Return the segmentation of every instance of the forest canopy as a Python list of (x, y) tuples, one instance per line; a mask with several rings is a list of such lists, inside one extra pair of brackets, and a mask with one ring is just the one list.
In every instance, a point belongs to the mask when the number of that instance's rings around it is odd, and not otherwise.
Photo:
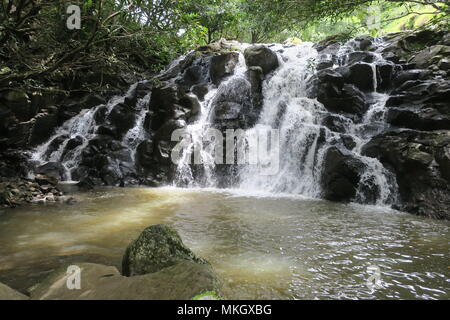
[[(387, 32), (427, 27), (449, 28), (450, 7), (447, 0), (233, 0), (34, 0), (0, 0), (0, 84), (34, 79), (56, 72), (72, 72), (100, 65), (120, 68), (122, 61), (132, 61), (143, 69), (157, 71), (175, 57), (192, 48), (223, 38), (232, 39), (244, 42), (280, 42), (290, 38), (297, 38), (303, 41), (316, 41), (337, 33), (344, 34), (349, 37), (360, 34), (380, 35)], [(67, 9), (69, 5), (78, 5), (81, 10), (81, 29), (69, 30), (66, 24), (69, 15)]]

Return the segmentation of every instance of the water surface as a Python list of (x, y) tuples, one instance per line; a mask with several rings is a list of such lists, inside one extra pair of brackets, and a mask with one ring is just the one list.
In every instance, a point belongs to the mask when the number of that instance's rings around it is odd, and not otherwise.
[[(417, 217), (383, 208), (351, 204), (347, 205), (284, 195), (246, 194), (242, 192), (193, 189), (110, 188), (97, 190), (88, 194), (76, 194), (79, 201), (75, 204), (32, 205), (14, 209), (0, 209), (0, 281), (19, 289), (24, 290), (63, 263), (89, 261), (119, 266), (126, 246), (148, 225), (163, 223), (170, 224), (178, 230), (185, 243), (197, 254), (208, 259), (223, 280), (225, 297), (235, 299), (418, 299), (449, 299), (450, 273), (448, 254), (450, 247), (450, 223)], [(382, 289), (370, 290), (366, 285), (368, 266), (378, 266), (381, 271)]]

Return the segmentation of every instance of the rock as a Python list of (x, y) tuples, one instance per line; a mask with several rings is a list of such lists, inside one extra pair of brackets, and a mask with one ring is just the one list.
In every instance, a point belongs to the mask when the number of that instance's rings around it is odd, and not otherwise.
[(326, 127), (335, 132), (344, 133), (347, 131), (348, 125), (350, 121), (349, 119), (345, 117), (332, 114), (328, 114), (323, 118), (322, 125), (326, 126)]
[(65, 170), (61, 163), (57, 162), (49, 162), (36, 168), (35, 172), (53, 180), (58, 180), (64, 178)]
[(200, 264), (207, 264), (206, 260), (196, 257), (194, 253), (184, 245), (180, 237), (176, 231), (170, 227), (165, 225), (154, 225), (145, 229), (138, 238), (131, 243), (126, 250), (122, 263), (122, 274), (126, 276), (133, 276), (154, 273), (183, 261), (188, 261)]
[(207, 84), (196, 84), (198, 85), (194, 85), (191, 89), (193, 93), (197, 96), (200, 101), (203, 101), (204, 99), (204, 98), (208, 92), (208, 88)]
[(325, 199), (333, 201), (349, 202), (355, 198), (359, 182), (361, 178), (361, 174), (365, 168), (365, 164), (360, 160), (354, 157), (354, 155), (348, 151), (335, 147), (331, 147), (326, 153), (323, 164), (322, 181), (323, 195)]
[(223, 78), (232, 74), (233, 74), (235, 68), (238, 63), (239, 59), (239, 54), (236, 52), (230, 52), (211, 57), (210, 68), (210, 74), (211, 80), (213, 84), (217, 85), (221, 82)]
[(154, 164), (153, 157), (153, 153), (154, 149), (153, 142), (149, 140), (144, 140), (137, 148), (136, 153), (136, 157), (138, 164), (139, 165), (144, 167), (151, 168)]
[(266, 75), (277, 68), (278, 68), (279, 64), (277, 55), (271, 50), (265, 46), (261, 45), (255, 45), (249, 47), (244, 51), (244, 55), (247, 67), (257, 66), (262, 68), (264, 75)]
[(124, 104), (120, 103), (113, 107), (108, 117), (108, 119), (115, 128), (116, 138), (120, 139), (122, 137), (134, 126), (135, 122), (135, 114), (133, 110), (128, 106)]
[(439, 169), (442, 175), (445, 179), (450, 182), (450, 146), (446, 146), (441, 148), (436, 152), (436, 160), (439, 165)]
[(363, 62), (357, 62), (349, 67), (348, 70), (344, 73), (344, 77), (346, 81), (354, 85), (363, 91), (375, 91), (375, 86), (374, 80), (376, 75), (374, 73), (374, 68), (371, 64)]
[(393, 125), (408, 128), (422, 130), (431, 130), (450, 129), (450, 106), (448, 102), (450, 98), (450, 84), (444, 81), (432, 80), (423, 81), (419, 80), (409, 80), (392, 92), (391, 96), (385, 104), (389, 108), (388, 113), (387, 121)]
[(450, 207), (450, 186), (447, 179), (448, 162), (446, 156), (450, 142), (450, 135), (449, 131), (437, 132), (425, 132), (410, 130), (401, 130), (384, 133), (377, 136), (364, 146), (362, 151), (364, 155), (376, 158), (386, 167), (391, 168), (396, 174), (400, 197), (399, 209), (419, 215), (440, 219), (450, 219), (448, 208)]
[(67, 286), (68, 276), (66, 266), (54, 272), (45, 280), (31, 289), (31, 300), (189, 300), (203, 293), (210, 292), (220, 293), (221, 284), (209, 265), (203, 265), (184, 260), (172, 266), (151, 274), (128, 277), (123, 277), (115, 267), (89, 263), (80, 263), (76, 264), (81, 270), (81, 277), (80, 290), (69, 290)]
[(58, 117), (57, 113), (54, 108), (50, 113), (41, 113), (36, 116), (34, 124), (31, 130), (30, 139), (29, 137), (29, 142), (31, 146), (36, 146), (46, 141), (51, 135), (54, 131), (58, 124)]
[(179, 103), (184, 107), (190, 110), (189, 115), (190, 122), (192, 122), (196, 120), (201, 114), (201, 106), (199, 101), (196, 95), (189, 93), (188, 93), (180, 99)]
[(35, 180), (40, 186), (51, 185), (51, 186), (55, 186), (58, 184), (58, 180), (55, 178), (51, 176), (47, 176), (42, 174), (37, 174), (35, 178)]
[(408, 81), (415, 80), (423, 80), (428, 79), (431, 74), (431, 70), (418, 69), (414, 69), (412, 70), (408, 70), (398, 73), (394, 80), (395, 87), (396, 86), (400, 86), (406, 82)]
[(450, 46), (440, 45), (435, 45), (424, 49), (414, 56), (409, 62), (416, 64), (420, 68), (426, 68), (436, 63), (444, 57), (450, 57)]
[(26, 296), (20, 293), (1, 283), (0, 284), (0, 300), (27, 300), (30, 299)]
[(347, 59), (347, 64), (350, 65), (359, 62), (373, 63), (376, 59), (376, 55), (375, 54), (371, 52), (361, 51), (355, 51), (348, 54)]

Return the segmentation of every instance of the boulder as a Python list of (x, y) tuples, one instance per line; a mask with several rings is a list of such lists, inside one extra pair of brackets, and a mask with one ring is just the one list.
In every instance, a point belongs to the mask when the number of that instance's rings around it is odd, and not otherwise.
[(365, 164), (354, 156), (351, 152), (338, 148), (340, 147), (332, 146), (326, 153), (323, 164), (322, 183), (323, 195), (325, 199), (333, 201), (347, 202), (351, 201), (355, 198), (362, 173), (365, 167)]
[(27, 300), (30, 298), (20, 293), (1, 283), (0, 284), (0, 300)]
[(151, 168), (154, 164), (153, 157), (154, 146), (152, 141), (148, 140), (144, 140), (137, 148), (136, 153), (136, 159), (139, 165), (143, 167)]
[(147, 228), (142, 232), (140, 236), (129, 245), (124, 255), (122, 263), (122, 274), (125, 276), (132, 276), (148, 274), (157, 272), (165, 268), (173, 266), (182, 261), (188, 261), (202, 265), (209, 262), (195, 256), (193, 252), (183, 244), (181, 238), (175, 230), (166, 225), (155, 225)]
[(449, 209), (450, 203), (450, 185), (448, 181), (448, 165), (447, 155), (450, 142), (450, 135), (449, 131), (435, 132), (428, 132), (409, 130), (399, 130), (381, 134), (375, 137), (363, 147), (362, 151), (364, 155), (378, 159), (385, 167), (392, 168), (396, 175), (400, 196), (399, 209), (419, 215), (440, 219), (450, 219)]
[(364, 62), (357, 62), (350, 66), (344, 73), (345, 81), (354, 85), (363, 91), (375, 91), (375, 84), (376, 74), (374, 74), (376, 69), (371, 64)]
[(42, 282), (31, 288), (31, 300), (189, 300), (201, 294), (208, 292), (214, 292), (219, 296), (221, 284), (210, 266), (206, 264), (199, 264), (191, 261), (183, 260), (171, 266), (154, 273), (129, 277), (122, 276), (115, 267), (89, 263), (73, 263), (81, 269), (80, 278), (80, 289), (69, 290), (66, 283), (70, 281), (66, 266), (55, 271)]
[(45, 185), (51, 185), (55, 186), (58, 184), (58, 180), (55, 178), (51, 176), (47, 176), (42, 174), (38, 174), (35, 176), (35, 180), (40, 186)]
[(54, 131), (58, 124), (58, 116), (55, 108), (50, 111), (38, 114), (35, 118), (35, 121), (30, 134), (29, 142), (31, 146), (36, 146), (46, 141), (51, 135)]
[(238, 63), (239, 59), (239, 53), (235, 52), (226, 53), (214, 56), (211, 58), (210, 67), (210, 77), (213, 84), (217, 85), (221, 82), (223, 78), (232, 74), (233, 74), (235, 68)]
[(257, 66), (262, 68), (264, 75), (266, 75), (277, 68), (279, 65), (278, 58), (275, 52), (263, 45), (253, 45), (244, 50), (244, 55), (247, 67)]

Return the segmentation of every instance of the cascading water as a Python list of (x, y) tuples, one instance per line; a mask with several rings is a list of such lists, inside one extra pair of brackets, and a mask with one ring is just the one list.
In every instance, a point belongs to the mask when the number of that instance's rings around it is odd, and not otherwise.
[[(381, 55), (375, 52), (376, 60), (370, 65), (374, 71), (373, 86), (374, 92), (370, 94), (372, 101), (361, 121), (356, 122), (340, 114), (332, 113), (315, 99), (309, 98), (308, 87), (314, 74), (314, 62), (318, 57), (318, 53), (313, 47), (312, 42), (294, 46), (273, 45), (271, 49), (277, 52), (281, 66), (264, 83), (263, 91), (264, 101), (258, 124), (278, 129), (280, 133), (280, 155), (278, 172), (273, 175), (261, 175), (259, 166), (247, 165), (239, 170), (239, 182), (234, 188), (259, 192), (300, 194), (309, 197), (319, 198), (322, 194), (321, 183), (324, 156), (329, 148), (341, 141), (343, 135), (350, 136), (356, 143), (350, 151), (353, 156), (365, 165), (354, 201), (382, 205), (390, 204), (395, 201), (396, 187), (395, 177), (376, 159), (361, 155), (362, 146), (385, 128), (385, 104), (389, 95), (376, 92), (378, 86), (376, 72), (376, 62), (382, 60)], [(178, 166), (176, 183), (191, 186), (215, 186), (214, 167), (214, 156), (204, 145), (203, 138), (206, 130), (211, 126), (209, 116), (215, 96), (220, 89), (210, 91), (202, 106), (202, 119), (187, 128), (193, 139), (190, 148), (198, 144), (207, 179), (200, 181), (192, 176), (191, 153), (186, 152)], [(345, 134), (332, 131), (322, 124), (325, 116), (330, 114), (341, 119), (346, 126)], [(347, 55), (356, 50), (351, 42), (340, 47), (338, 59), (342, 65), (347, 63)], [(242, 53), (240, 55), (241, 64), (233, 76), (221, 85), (222, 86), (243, 76), (245, 70)], [(246, 130), (249, 137), (257, 128)], [(368, 189), (372, 195), (369, 199), (367, 196)], [(336, 63), (334, 69), (340, 66)]]
[[(376, 159), (362, 155), (362, 147), (373, 137), (386, 129), (385, 105), (389, 95), (378, 92), (377, 63), (384, 60), (379, 52), (383, 47), (382, 43), (374, 42), (380, 49), (370, 53), (375, 58), (369, 63), (373, 71), (372, 92), (365, 94), (370, 106), (359, 119), (331, 112), (310, 93), (315, 74), (315, 62), (327, 53), (318, 53), (311, 42), (298, 45), (270, 45), (270, 49), (278, 55), (279, 67), (267, 76), (263, 83), (262, 94), (263, 102), (256, 125), (246, 126), (246, 133), (249, 138), (262, 126), (279, 130), (279, 170), (271, 175), (261, 174), (259, 165), (239, 165), (232, 170), (237, 177), (228, 186), (242, 190), (259, 192), (298, 194), (318, 199), (323, 196), (322, 183), (325, 158), (331, 147), (342, 144), (349, 137), (352, 143), (344, 145), (348, 152), (363, 165), (354, 202), (388, 205), (395, 201), (396, 187), (395, 177)], [(215, 156), (208, 130), (217, 126), (216, 109), (223, 101), (224, 96), (232, 100), (226, 100), (232, 107), (226, 112), (235, 113), (234, 106), (242, 108), (238, 112), (245, 113), (249, 102), (249, 97), (241, 99), (240, 95), (247, 95), (251, 85), (243, 53), (238, 53), (238, 59), (232, 73), (216, 86), (209, 82), (207, 93), (200, 103), (201, 112), (193, 122), (187, 126), (185, 133), (191, 138), (189, 144), (185, 146), (175, 169), (173, 184), (186, 187), (221, 187), (219, 175), (228, 174), (219, 170), (215, 162)], [(100, 109), (106, 109), (106, 119), (118, 104), (124, 103), (125, 97), (115, 97), (105, 106), (101, 105), (89, 110), (84, 110), (77, 116), (63, 124), (48, 142), (36, 148), (32, 158), (40, 165), (50, 162), (62, 163), (65, 173), (64, 180), (72, 180), (73, 173), (82, 160), (84, 151), (91, 141), (98, 136), (99, 125), (95, 118)], [(122, 170), (126, 171), (137, 163), (136, 156), (139, 144), (153, 140), (157, 132), (150, 133), (146, 123), (147, 115), (157, 110), (158, 105), (152, 107), (150, 92), (133, 105), (134, 125), (125, 132), (118, 142), (128, 155), (119, 154), (120, 161), (108, 158), (109, 154), (102, 155), (109, 159), (108, 169), (118, 172), (119, 179), (123, 178)], [(176, 85), (184, 77), (191, 53), (174, 61), (160, 79)], [(349, 64), (349, 56), (356, 51), (354, 40), (338, 48), (332, 70)], [(337, 119), (346, 127), (342, 132), (331, 131), (324, 123), (325, 118), (331, 116)], [(239, 48), (242, 52), (249, 45), (239, 44)], [(136, 89), (136, 84), (130, 88), (129, 93)], [(159, 147), (155, 144), (153, 150)]]
[[(215, 162), (214, 149), (207, 136), (207, 130), (212, 127), (211, 114), (217, 94), (226, 87), (229, 83), (233, 81), (245, 79), (245, 75), (246, 67), (244, 57), (240, 53), (239, 59), (234, 71), (234, 75), (225, 81), (221, 83), (218, 87), (210, 86), (208, 93), (200, 104), (201, 108), (200, 118), (196, 122), (186, 127), (186, 133), (191, 139), (190, 143), (186, 145), (178, 163), (176, 176), (174, 180), (174, 185), (181, 185), (191, 187), (216, 187), (217, 185), (214, 174)], [(195, 165), (200, 165), (202, 173), (199, 178), (194, 176), (194, 171)]]
[[(48, 163), (60, 163), (64, 171), (62, 178), (66, 181), (72, 181), (72, 171), (78, 167), (82, 159), (82, 153), (90, 141), (97, 136), (99, 125), (96, 120), (96, 115), (105, 107), (103, 115), (106, 119), (117, 104), (123, 103), (126, 96), (137, 88), (138, 82), (130, 87), (125, 97), (115, 96), (105, 105), (101, 104), (91, 109), (84, 109), (76, 116), (66, 121), (54, 134), (47, 142), (37, 147), (31, 155), (31, 159), (38, 166)], [(145, 116), (148, 110), (147, 107), (151, 95), (150, 93), (137, 101), (136, 106), (137, 117), (134, 125), (125, 135), (122, 141), (123, 145), (127, 146), (132, 162), (134, 162), (136, 149), (140, 142), (147, 138), (147, 132), (143, 129), (144, 125)], [(57, 148), (53, 147), (57, 143)]]

